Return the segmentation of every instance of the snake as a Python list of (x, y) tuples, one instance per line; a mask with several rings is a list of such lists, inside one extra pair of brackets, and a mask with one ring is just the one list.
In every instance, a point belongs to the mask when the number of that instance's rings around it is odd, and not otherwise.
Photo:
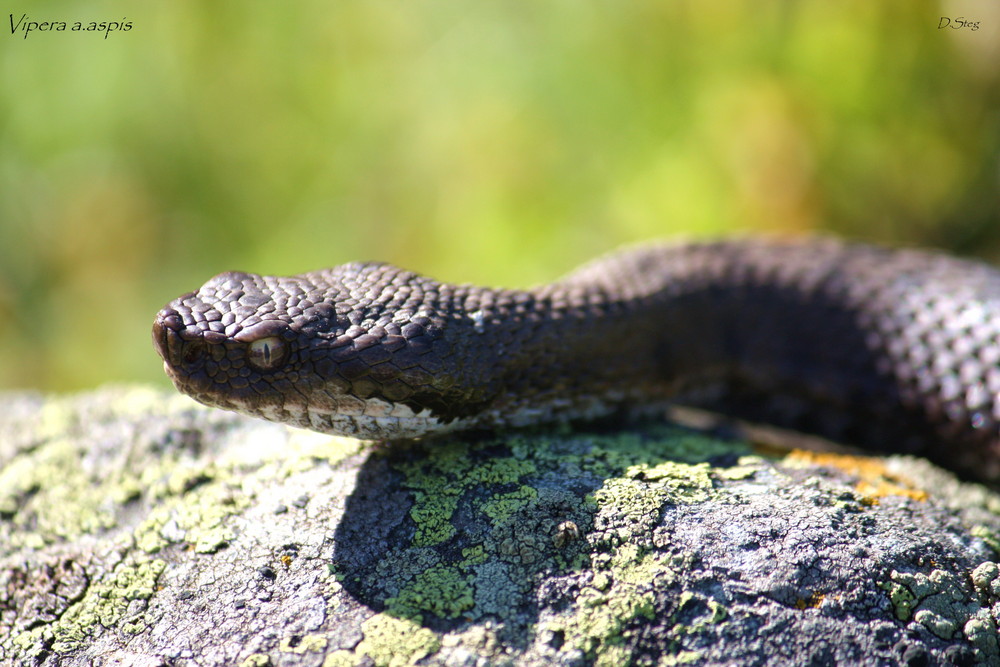
[(558, 280), (530, 289), (499, 289), (443, 282), (381, 262), (356, 263), (284, 277), (226, 271), (167, 304), (155, 317), (151, 335), (174, 387), (203, 404), (325, 433), (388, 441), (419, 439), (466, 430), (493, 430), (630, 415), (674, 405), (699, 408), (876, 450), (922, 455), (969, 478), (1000, 480), (1000, 271), (986, 264), (930, 250), (896, 249), (830, 238), (754, 237), (640, 244), (599, 257)]

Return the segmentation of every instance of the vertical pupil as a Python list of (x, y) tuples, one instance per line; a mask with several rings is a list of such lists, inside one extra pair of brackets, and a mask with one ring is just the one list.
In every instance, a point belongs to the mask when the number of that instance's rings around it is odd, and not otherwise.
[(248, 352), (248, 359), (250, 364), (259, 370), (268, 371), (273, 370), (280, 365), (287, 356), (287, 347), (283, 341), (279, 338), (273, 336), (265, 338), (259, 339), (250, 344)]

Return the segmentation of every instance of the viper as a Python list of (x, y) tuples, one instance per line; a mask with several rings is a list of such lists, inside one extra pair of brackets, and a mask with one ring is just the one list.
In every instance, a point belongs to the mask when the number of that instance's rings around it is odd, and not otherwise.
[(791, 239), (751, 238), (717, 241), (639, 245), (597, 259), (558, 281), (522, 291), (445, 283), (383, 263), (355, 263), (283, 278), (228, 271), (170, 302), (155, 317), (152, 340), (175, 387), (204, 404), (323, 432), (375, 439), (420, 438), (465, 429), (522, 427), (529, 424), (594, 418), (673, 404), (694, 406), (879, 450), (922, 454), (965, 475), (996, 480), (1000, 474), (1000, 270), (931, 251), (884, 248), (824, 238)]

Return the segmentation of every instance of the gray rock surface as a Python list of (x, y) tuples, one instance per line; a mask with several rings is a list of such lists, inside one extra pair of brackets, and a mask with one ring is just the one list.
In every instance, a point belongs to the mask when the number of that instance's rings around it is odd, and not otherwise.
[(180, 395), (126, 386), (66, 397), (0, 395), (0, 663), (20, 665), (558, 665), (897, 665), (1000, 664), (996, 630), (1000, 614), (1000, 497), (980, 486), (964, 483), (920, 460), (801, 454), (769, 459), (744, 446), (661, 425), (588, 432), (560, 431), (450, 440), (389, 448), (295, 430), (200, 407)]

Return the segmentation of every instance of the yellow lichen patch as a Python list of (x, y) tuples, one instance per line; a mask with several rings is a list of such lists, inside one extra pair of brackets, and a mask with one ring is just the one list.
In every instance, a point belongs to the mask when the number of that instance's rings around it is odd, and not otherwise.
[(338, 650), (326, 656), (321, 667), (355, 667), (363, 662), (364, 658), (351, 651), (343, 650)]
[(924, 502), (927, 498), (927, 492), (915, 488), (913, 484), (889, 472), (882, 460), (878, 458), (801, 450), (794, 450), (785, 457), (784, 463), (800, 467), (815, 466), (835, 468), (860, 479), (855, 488), (856, 492), (865, 497), (870, 505), (877, 504), (879, 498), (890, 496), (901, 496)]
[(362, 624), (364, 638), (356, 648), (356, 653), (369, 656), (378, 667), (399, 667), (412, 664), (438, 651), (441, 645), (440, 636), (410, 619), (397, 618), (383, 613), (374, 616)]
[(308, 635), (304, 636), (287, 637), (282, 639), (280, 643), (279, 650), (284, 653), (291, 653), (300, 655), (308, 653), (321, 653), (326, 649), (328, 642), (327, 638), (321, 635)]

